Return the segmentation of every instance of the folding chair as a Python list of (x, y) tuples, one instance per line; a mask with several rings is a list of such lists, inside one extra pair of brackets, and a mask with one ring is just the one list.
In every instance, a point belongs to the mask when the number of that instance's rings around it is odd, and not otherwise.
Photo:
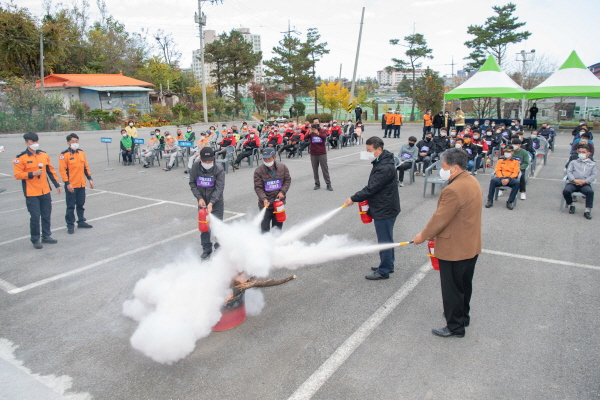
[(223, 150), (225, 153), (225, 158), (223, 159), (217, 158), (214, 162), (222, 163), (224, 164), (224, 168), (226, 173), (228, 173), (228, 169), (230, 164), (232, 166), (232, 170), (235, 171), (233, 167), (234, 159), (233, 161), (233, 156), (235, 151), (235, 147), (231, 145), (230, 145), (220, 152), (222, 154)]
[[(448, 182), (439, 177), (439, 172), (442, 168), (441, 159), (430, 165), (424, 172), (424, 186), (423, 197), (426, 198), (427, 186), (429, 184), (431, 184), (431, 195), (435, 195), (435, 185), (442, 185), (443, 188)], [(431, 178), (433, 168), (435, 168), (438, 172), (437, 176)]]
[[(494, 197), (494, 201), (498, 201), (498, 198), (499, 190), (508, 190), (508, 191), (512, 190), (512, 188), (508, 186), (498, 186), (495, 188)], [(522, 175), (522, 171), (520, 171), (516, 179), (520, 181), (521, 175)], [(493, 174), (492, 175), (492, 179), (496, 177), (495, 173)], [(515, 209), (518, 202), (516, 201), (514, 203), (515, 205)]]

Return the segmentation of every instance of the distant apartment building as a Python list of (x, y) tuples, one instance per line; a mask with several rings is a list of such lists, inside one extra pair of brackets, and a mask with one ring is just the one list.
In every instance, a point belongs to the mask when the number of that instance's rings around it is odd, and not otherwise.
[[(377, 79), (378, 83), (382, 86), (397, 86), (405, 77), (410, 80), (412, 79), (412, 71), (405, 72), (381, 70), (377, 72)], [(426, 69), (416, 69), (415, 74), (415, 78), (418, 78), (424, 76), (426, 72)]]
[[(236, 30), (242, 34), (246, 41), (252, 44), (252, 50), (256, 53), (261, 51), (261, 36), (256, 34), (251, 34), (249, 28), (237, 28)], [(200, 82), (202, 78), (202, 75), (200, 59), (201, 53), (199, 49), (193, 51), (192, 69), (194, 73), (195, 78)], [(204, 44), (206, 45), (211, 43), (218, 39), (218, 36), (214, 30), (204, 30)], [(263, 64), (261, 59), (261, 61), (255, 69), (254, 77), (254, 81), (258, 82), (262, 82), (264, 78)], [(214, 67), (213, 64), (205, 63), (206, 82), (209, 84), (214, 83), (214, 79), (210, 74)], [(231, 94), (233, 92), (233, 88), (225, 88), (224, 92), (227, 94)], [(242, 92), (246, 93), (247, 87), (242, 88)]]
[(596, 63), (588, 67), (588, 68), (594, 75), (600, 79), (600, 63)]

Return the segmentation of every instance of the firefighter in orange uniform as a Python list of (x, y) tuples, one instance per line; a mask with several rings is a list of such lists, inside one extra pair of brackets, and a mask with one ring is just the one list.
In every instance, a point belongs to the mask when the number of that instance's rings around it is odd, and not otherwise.
[[(50, 244), (54, 244), (58, 242), (51, 237), (51, 212), (52, 206), (50, 193), (51, 189), (48, 179), (50, 179), (60, 195), (61, 190), (55, 170), (51, 164), (49, 156), (44, 151), (38, 150), (39, 146), (39, 138), (37, 134), (32, 132), (22, 135), (27, 145), (27, 149), (18, 155), (13, 161), (14, 179), (21, 180), (26, 201), (27, 208), (30, 214), (30, 232), (31, 238), (34, 248), (39, 249), (43, 248), (43, 243)], [(40, 239), (40, 218), (41, 220), (41, 242)]]
[(78, 228), (92, 228), (92, 225), (88, 224), (84, 216), (84, 207), (86, 195), (85, 189), (86, 185), (86, 177), (89, 181), (91, 190), (95, 188), (87, 160), (84, 152), (79, 149), (79, 137), (73, 133), (66, 137), (69, 148), (61, 153), (59, 157), (59, 170), (61, 178), (65, 186), (66, 204), (66, 211), (65, 220), (69, 234), (74, 234), (75, 218), (75, 208), (77, 212), (77, 224)]

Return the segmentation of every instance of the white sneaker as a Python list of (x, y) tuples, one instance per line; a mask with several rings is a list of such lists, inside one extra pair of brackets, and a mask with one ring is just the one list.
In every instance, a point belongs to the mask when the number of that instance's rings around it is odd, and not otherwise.
[(524, 192), (520, 194), (520, 199), (522, 200), (526, 200), (526, 192), (525, 194)]
[(498, 195), (499, 197), (503, 195), (503, 190), (499, 190), (498, 193)]
[(404, 185), (402, 181), (399, 181), (398, 185), (399, 187), (403, 187)]

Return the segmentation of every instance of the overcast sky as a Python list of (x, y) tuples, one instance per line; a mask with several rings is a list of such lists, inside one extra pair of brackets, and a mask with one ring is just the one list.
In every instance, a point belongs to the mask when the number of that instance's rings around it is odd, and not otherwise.
[[(389, 39), (401, 38), (413, 32), (413, 25), (417, 32), (423, 34), (435, 58), (424, 61), (423, 65), (450, 76), (452, 57), (457, 71), (467, 63), (462, 59), (470, 53), (463, 43), (472, 37), (465, 32), (470, 24), (482, 24), (493, 12), (492, 5), (505, 5), (509, 1), (487, 0), (414, 0), (410, 1), (380, 0), (306, 0), (300, 1), (278, 0), (224, 0), (214, 4), (203, 0), (203, 10), (207, 16), (207, 29), (213, 29), (219, 33), (239, 27), (248, 27), (252, 33), (261, 35), (263, 59), (272, 58), (271, 50), (283, 36), (282, 32), (287, 30), (289, 18), (292, 26), (304, 36), (308, 28), (317, 27), (331, 52), (317, 66), (317, 73), (323, 77), (338, 76), (341, 62), (343, 76), (351, 80), (356, 50), (362, 6), (366, 7), (357, 77), (376, 77), (376, 72), (391, 64), (391, 57), (402, 58), (405, 48), (389, 45)], [(597, 19), (600, 14), (600, 0), (516, 0), (519, 21), (528, 22), (524, 28), (532, 33), (529, 40), (512, 46), (507, 53), (511, 62), (518, 51), (535, 49), (537, 54), (555, 61), (558, 67), (575, 49), (586, 65), (600, 62), (600, 46), (596, 45), (600, 34), (600, 24)], [(194, 21), (194, 14), (198, 6), (198, 1), (105, 0), (109, 13), (126, 24), (128, 30), (138, 32), (144, 27), (153, 32), (159, 29), (172, 33), (182, 54), (181, 65), (186, 68), (191, 66), (192, 51), (199, 47), (198, 28)], [(29, 8), (34, 15), (42, 15), (42, 0), (17, 0), (18, 5)], [(92, 17), (97, 17), (98, 13), (94, 0), (90, 0)], [(506, 69), (515, 68), (507, 65)]]

